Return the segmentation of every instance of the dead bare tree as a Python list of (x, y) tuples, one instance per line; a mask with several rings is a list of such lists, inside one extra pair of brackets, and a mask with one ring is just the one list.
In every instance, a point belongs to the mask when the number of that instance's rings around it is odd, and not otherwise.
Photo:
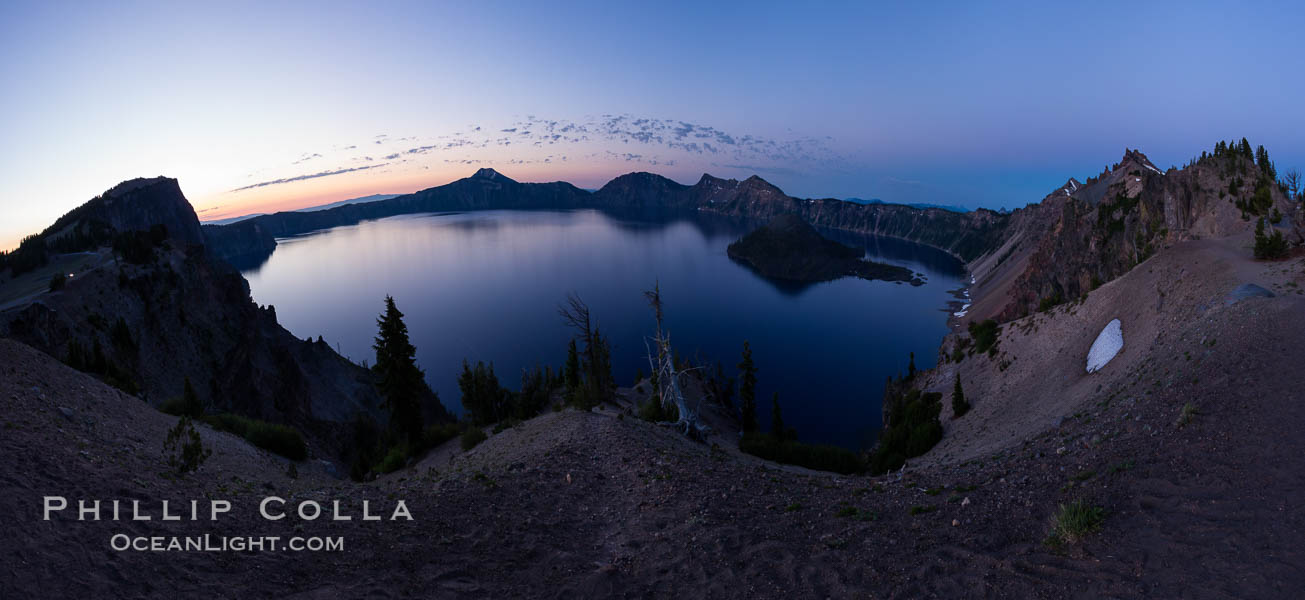
[(1297, 197), (1300, 191), (1301, 181), (1301, 173), (1296, 169), (1290, 169), (1284, 176), (1284, 182), (1287, 186), (1290, 195), (1289, 199), (1293, 201), (1298, 201)]
[(590, 309), (574, 292), (567, 295), (566, 303), (558, 307), (558, 312), (565, 324), (576, 331), (576, 336), (583, 342), (582, 358), (586, 392), (585, 403), (595, 405), (608, 399), (615, 388), (610, 369), (610, 351), (605, 340), (591, 317)]
[[(689, 437), (695, 439), (703, 439), (710, 428), (699, 421), (700, 397), (694, 407), (690, 407), (684, 396), (680, 379), (687, 372), (694, 369), (679, 370), (676, 365), (669, 334), (664, 328), (663, 319), (663, 305), (660, 293), (659, 284), (655, 283), (654, 288), (643, 292), (654, 312), (657, 324), (655, 337), (645, 339), (653, 382), (656, 387), (654, 391), (664, 410), (674, 406), (678, 413), (678, 419), (671, 425)], [(656, 347), (655, 353), (652, 346)]]

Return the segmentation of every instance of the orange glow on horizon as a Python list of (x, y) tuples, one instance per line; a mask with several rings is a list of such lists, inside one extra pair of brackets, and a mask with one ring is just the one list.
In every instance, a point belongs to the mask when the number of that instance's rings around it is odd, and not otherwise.
[(482, 166), (492, 168), (513, 179), (525, 183), (565, 181), (582, 188), (597, 188), (614, 178), (635, 169), (620, 169), (623, 165), (605, 164), (573, 165), (557, 164), (491, 165), (458, 165), (415, 172), (376, 174), (362, 172), (271, 186), (238, 192), (226, 192), (206, 198), (193, 199), (192, 203), (201, 221), (212, 221), (253, 214), (297, 210), (375, 194), (406, 194), (447, 184), (472, 175)]

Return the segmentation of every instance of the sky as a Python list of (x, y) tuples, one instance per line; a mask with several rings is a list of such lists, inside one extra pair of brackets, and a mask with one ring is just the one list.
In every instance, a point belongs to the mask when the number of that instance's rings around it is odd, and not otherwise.
[(798, 197), (852, 197), (1012, 209), (1039, 200), (1072, 176), (1083, 179), (1118, 161), (1126, 148), (1141, 148), (1160, 168), (1183, 164), (1219, 139), (1247, 137), (1269, 149), (1281, 172), (1305, 163), (1305, 8), (1295, 3), (876, 3), (656, 2), (96, 3), (0, 2), (0, 249), (9, 247), (126, 178), (175, 176), (202, 219), (292, 209), (378, 193), (405, 193), (453, 181), (488, 166), (521, 181), (566, 181), (592, 189), (625, 172), (652, 171), (691, 184), (705, 172), (725, 178), (759, 175)]

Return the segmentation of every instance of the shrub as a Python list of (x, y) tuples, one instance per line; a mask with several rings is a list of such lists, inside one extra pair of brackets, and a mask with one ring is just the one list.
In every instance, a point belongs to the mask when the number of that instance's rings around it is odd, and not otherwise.
[(744, 434), (740, 441), (740, 450), (758, 457), (780, 463), (797, 465), (816, 470), (830, 471), (845, 474), (859, 473), (865, 470), (865, 462), (854, 452), (837, 446), (809, 444), (791, 440), (781, 439), (770, 433), (750, 432)]
[(900, 395), (890, 387), (885, 393), (889, 425), (881, 432), (878, 446), (871, 458), (869, 466), (872, 472), (879, 473), (900, 468), (908, 458), (922, 455), (934, 446), (942, 437), (942, 427), (939, 419), (942, 394), (938, 392), (924, 393), (914, 389)]
[(423, 446), (422, 450), (427, 450), (438, 446), (458, 436), (462, 430), (460, 423), (443, 423), (427, 426), (423, 432)]
[(510, 416), (512, 405), (512, 395), (510, 391), (502, 387), (494, 371), (492, 362), (487, 365), (483, 362), (479, 362), (473, 367), (464, 359), (463, 370), (457, 380), (462, 395), (461, 400), (473, 425), (488, 425)]
[(380, 473), (391, 473), (401, 468), (405, 465), (408, 454), (407, 450), (401, 445), (396, 445), (390, 450), (380, 462), (376, 465), (375, 470)]
[(991, 318), (979, 323), (970, 323), (968, 329), (974, 345), (974, 351), (980, 354), (987, 352), (997, 345), (1000, 328), (996, 321)]
[(1287, 243), (1285, 238), (1279, 230), (1271, 227), (1273, 233), (1265, 234), (1265, 220), (1262, 218), (1258, 220), (1254, 238), (1254, 246), (1253, 251), (1256, 259), (1277, 259), (1285, 256), (1287, 252)]
[(66, 283), (66, 276), (60, 272), (53, 275), (49, 283), (49, 291), (57, 291), (62, 289)]
[(1104, 508), (1092, 505), (1085, 500), (1079, 499), (1067, 504), (1060, 505), (1058, 513), (1054, 517), (1052, 530), (1049, 536), (1048, 541), (1054, 544), (1061, 543), (1074, 543), (1099, 530), (1105, 518), (1105, 512)]
[(951, 400), (954, 416), (954, 418), (959, 418), (968, 412), (970, 405), (966, 399), (959, 378), (959, 374), (957, 374), (955, 379), (953, 392)]
[(477, 427), (470, 427), (461, 435), (461, 446), (464, 451), (468, 451), (475, 447), (480, 443), (487, 439), (487, 434), (481, 429)]
[(1198, 410), (1192, 403), (1186, 403), (1181, 410), (1180, 414), (1176, 422), (1176, 427), (1181, 428), (1191, 423), (1193, 419), (1198, 414)]
[(300, 433), (291, 427), (259, 421), (254, 421), (245, 436), (247, 440), (256, 446), (270, 451), (293, 460), (302, 460), (307, 458), (307, 447)]
[(638, 416), (642, 419), (651, 422), (664, 422), (669, 421), (673, 422), (679, 420), (679, 415), (678, 408), (673, 404), (665, 407), (658, 396), (655, 392), (647, 401), (639, 406), (638, 411)]
[(170, 429), (164, 443), (164, 452), (168, 464), (179, 474), (196, 471), (211, 454), (211, 450), (203, 447), (201, 437), (188, 416), (182, 416), (174, 427)]
[(289, 426), (270, 423), (230, 413), (204, 416), (202, 420), (218, 430), (232, 433), (241, 437), (255, 446), (294, 460), (302, 460), (307, 458), (307, 447), (302, 435), (295, 429)]
[(165, 413), (178, 416), (186, 415), (195, 418), (202, 416), (203, 410), (203, 406), (196, 393), (188, 377), (186, 377), (183, 386), (183, 395), (179, 398), (171, 398), (167, 400), (160, 406), (160, 410)]

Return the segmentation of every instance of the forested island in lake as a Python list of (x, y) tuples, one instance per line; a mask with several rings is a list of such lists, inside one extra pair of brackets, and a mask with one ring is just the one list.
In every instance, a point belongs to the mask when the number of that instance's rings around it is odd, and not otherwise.
[(867, 280), (908, 282), (916, 286), (923, 285), (923, 281), (907, 268), (864, 259), (864, 249), (846, 245), (825, 238), (812, 226), (795, 214), (783, 214), (728, 246), (727, 253), (731, 259), (749, 266), (765, 277), (782, 280), (804, 282), (824, 282), (852, 275)]

